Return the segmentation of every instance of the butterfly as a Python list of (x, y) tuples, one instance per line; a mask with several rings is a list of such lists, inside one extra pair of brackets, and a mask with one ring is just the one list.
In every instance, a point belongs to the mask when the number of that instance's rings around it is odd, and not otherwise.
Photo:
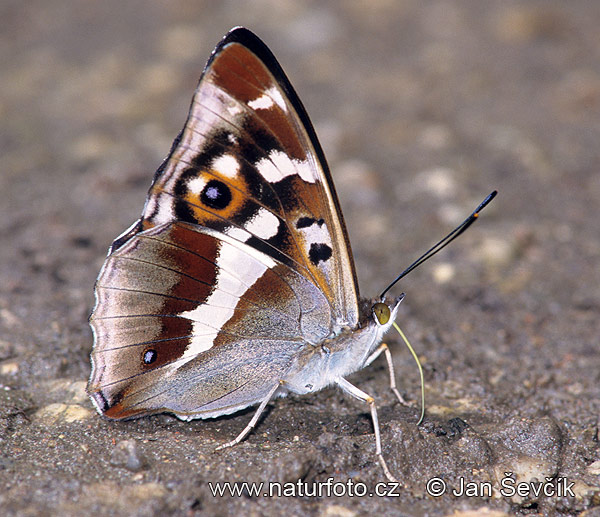
[(376, 454), (387, 477), (394, 480), (383, 458), (376, 406), (373, 398), (346, 380), (346, 376), (364, 367), (384, 352), (389, 364), (392, 390), (403, 401), (395, 385), (390, 352), (381, 339), (396, 317), (403, 295), (392, 300), (360, 298), (349, 240), (329, 169), (307, 113), (273, 54), (258, 37), (245, 28), (233, 28), (215, 48), (200, 78), (185, 125), (155, 175), (140, 219), (113, 242), (95, 285), (96, 302), (89, 320), (94, 334), (92, 373), (86, 390), (98, 411), (110, 419), (125, 419), (168, 411), (183, 420), (218, 417), (258, 404), (254, 417), (237, 437), (220, 447), (236, 445), (252, 430), (269, 401), (286, 393), (307, 394), (333, 384), (369, 405), (375, 430)]

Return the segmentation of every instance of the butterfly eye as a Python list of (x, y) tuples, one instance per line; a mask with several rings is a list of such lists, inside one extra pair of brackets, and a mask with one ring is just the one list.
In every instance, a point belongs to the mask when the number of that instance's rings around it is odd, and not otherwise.
[(372, 310), (373, 314), (374, 314), (377, 321), (380, 325), (384, 325), (389, 322), (391, 314), (389, 307), (385, 304), (380, 302), (373, 305)]

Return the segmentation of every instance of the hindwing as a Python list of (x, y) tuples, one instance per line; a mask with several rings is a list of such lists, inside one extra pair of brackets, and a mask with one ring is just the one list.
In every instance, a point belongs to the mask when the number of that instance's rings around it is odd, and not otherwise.
[(331, 332), (331, 316), (326, 299), (316, 286), (294, 270), (245, 244), (209, 229), (179, 222), (155, 227), (138, 234), (112, 253), (105, 262), (96, 284), (97, 303), (91, 321), (96, 343), (92, 353), (93, 373), (87, 389), (99, 409), (110, 418), (122, 418), (169, 410), (181, 416), (217, 416), (249, 405), (261, 399), (265, 386), (272, 387), (272, 379), (282, 378), (298, 351), (310, 340), (320, 342)]

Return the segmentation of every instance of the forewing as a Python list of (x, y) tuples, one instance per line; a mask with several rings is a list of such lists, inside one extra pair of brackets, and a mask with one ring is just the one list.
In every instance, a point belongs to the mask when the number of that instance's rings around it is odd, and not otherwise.
[(274, 258), (297, 271), (319, 287), (329, 302), (338, 326), (355, 326), (358, 320), (357, 286), (353, 262), (342, 216), (324, 156), (306, 112), (278, 63), (264, 44), (246, 29), (238, 28), (229, 33), (214, 51), (196, 90), (185, 127), (174, 143), (171, 152), (157, 173), (140, 223), (116, 245), (120, 244), (136, 232), (176, 220), (213, 228)]

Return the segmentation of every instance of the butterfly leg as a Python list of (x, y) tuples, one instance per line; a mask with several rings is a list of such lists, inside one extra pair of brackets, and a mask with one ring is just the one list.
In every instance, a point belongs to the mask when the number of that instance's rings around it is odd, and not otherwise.
[(255, 426), (257, 422), (264, 410), (266, 406), (280, 386), (281, 386), (282, 382), (279, 382), (270, 390), (264, 399), (259, 406), (257, 410), (249, 423), (235, 439), (231, 441), (216, 447), (215, 451), (234, 446), (242, 441), (251, 431)]
[(408, 404), (402, 396), (397, 389), (396, 382), (395, 373), (391, 353), (387, 344), (383, 342), (367, 359), (363, 367), (365, 367), (372, 363), (376, 359), (377, 359), (382, 352), (384, 352), (387, 361), (390, 378), (390, 388), (396, 396), (401, 404), (407, 406)]
[(343, 391), (356, 398), (367, 403), (370, 407), (372, 420), (374, 428), (376, 444), (376, 454), (387, 478), (393, 482), (399, 482), (391, 473), (387, 466), (382, 454), (380, 431), (377, 412), (374, 399), (369, 395), (350, 383), (346, 379), (339, 377), (335, 382)]

